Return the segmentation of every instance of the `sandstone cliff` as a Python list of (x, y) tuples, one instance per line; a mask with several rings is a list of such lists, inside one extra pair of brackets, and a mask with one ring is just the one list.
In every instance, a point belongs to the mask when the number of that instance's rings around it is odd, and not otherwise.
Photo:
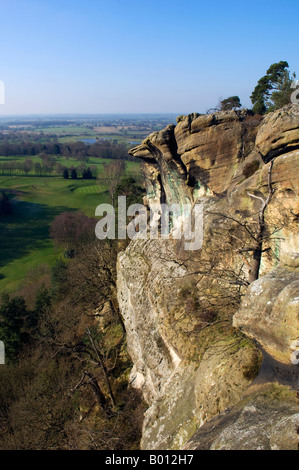
[[(299, 348), (299, 238), (298, 234), (299, 202), (299, 105), (290, 105), (263, 118), (254, 116), (248, 110), (223, 112), (207, 115), (194, 114), (179, 117), (176, 126), (171, 125), (162, 131), (151, 134), (141, 145), (131, 150), (131, 154), (141, 159), (147, 192), (146, 204), (201, 204), (203, 208), (203, 244), (201, 249), (187, 252), (180, 240), (143, 239), (136, 236), (118, 258), (118, 300), (126, 328), (128, 346), (134, 365), (131, 375), (132, 385), (142, 390), (148, 405), (143, 428), (142, 449), (253, 448), (298, 448), (299, 408), (296, 392), (299, 388), (299, 375), (297, 355)], [(259, 279), (252, 282), (252, 273), (258, 264)], [(245, 440), (248, 432), (253, 438)], [(258, 263), (253, 264), (257, 253)]]

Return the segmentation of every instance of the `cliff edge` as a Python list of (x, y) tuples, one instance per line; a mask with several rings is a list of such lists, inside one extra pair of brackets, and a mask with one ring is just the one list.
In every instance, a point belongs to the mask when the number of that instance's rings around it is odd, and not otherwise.
[(131, 374), (131, 385), (142, 390), (148, 406), (143, 425), (141, 449), (281, 449), (298, 447), (299, 412), (298, 394), (299, 388), (299, 238), (298, 234), (299, 204), (299, 105), (289, 105), (262, 118), (246, 110), (221, 112), (205, 115), (194, 114), (178, 117), (176, 126), (170, 125), (163, 130), (152, 134), (129, 153), (141, 159), (146, 189), (145, 205), (178, 204), (202, 207), (203, 227), (203, 242), (200, 250), (186, 251), (180, 239), (145, 239), (137, 235), (118, 257), (118, 300), (126, 329), (128, 348), (134, 364)]

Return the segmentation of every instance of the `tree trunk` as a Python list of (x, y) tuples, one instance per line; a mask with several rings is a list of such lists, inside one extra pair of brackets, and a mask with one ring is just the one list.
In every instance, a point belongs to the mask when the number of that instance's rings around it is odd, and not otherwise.
[(255, 249), (253, 253), (253, 257), (249, 273), (248, 280), (249, 284), (251, 284), (251, 283), (259, 278), (259, 273), (261, 262), (262, 253), (262, 249), (261, 246)]
[(112, 389), (107, 369), (105, 365), (104, 360), (100, 352), (96, 346), (92, 337), (89, 329), (87, 329), (87, 333), (89, 337), (92, 346), (96, 354), (97, 359), (98, 363), (101, 367), (104, 374), (105, 379), (108, 389), (109, 393), (113, 406), (117, 405), (116, 404), (115, 398)]

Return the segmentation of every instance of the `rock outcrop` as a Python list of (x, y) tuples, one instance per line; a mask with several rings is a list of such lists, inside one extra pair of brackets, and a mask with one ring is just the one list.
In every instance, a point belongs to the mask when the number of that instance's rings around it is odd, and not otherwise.
[[(186, 251), (181, 240), (145, 239), (137, 235), (118, 257), (118, 298), (127, 333), (128, 348), (134, 364), (131, 374), (131, 385), (142, 390), (148, 405), (143, 428), (142, 449), (252, 448), (295, 448), (299, 413), (296, 391), (299, 387), (298, 343), (299, 339), (299, 240), (298, 231), (299, 209), (299, 105), (290, 105), (263, 118), (254, 116), (248, 110), (221, 112), (215, 114), (180, 116), (176, 126), (170, 125), (165, 130), (151, 134), (141, 145), (131, 150), (131, 154), (141, 159), (147, 193), (145, 203), (149, 206), (163, 203), (183, 205), (201, 204), (203, 208), (203, 243), (200, 250)], [(254, 249), (261, 224), (261, 207), (263, 207), (264, 224), (260, 244), (260, 262), (259, 279), (249, 285)]]
[(294, 390), (278, 384), (269, 384), (251, 389), (251, 394), (245, 397), (235, 406), (215, 417), (199, 429), (185, 446), (183, 450), (298, 450), (298, 438), (299, 412), (298, 396)]
[[(277, 361), (287, 365), (294, 364), (296, 365), (299, 361), (295, 356), (294, 351), (298, 350), (299, 357), (299, 339), (298, 335), (299, 329), (299, 254), (289, 254), (288, 256), (284, 256), (280, 265), (274, 270), (254, 282), (250, 285), (238, 311), (233, 318), (233, 325), (238, 328), (242, 329), (247, 335), (256, 340), (267, 353)], [(299, 373), (297, 387), (299, 388)]]

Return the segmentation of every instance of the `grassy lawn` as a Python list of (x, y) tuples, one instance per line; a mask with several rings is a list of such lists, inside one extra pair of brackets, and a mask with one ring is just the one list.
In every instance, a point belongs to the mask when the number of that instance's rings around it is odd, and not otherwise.
[(28, 272), (42, 264), (53, 265), (56, 258), (59, 254), (54, 247), (52, 241), (49, 237), (49, 228), (55, 216), (65, 211), (80, 210), (93, 217), (96, 206), (102, 202), (110, 202), (108, 193), (100, 192), (103, 188), (99, 187), (97, 192), (77, 192), (76, 189), (87, 189), (94, 181), (82, 180), (67, 180), (57, 177), (23, 177), (0, 177), (0, 189), (8, 193), (13, 203), (13, 214), (0, 220), (0, 245), (1, 249), (0, 260), (0, 291), (12, 292), (20, 287)]
[[(49, 229), (52, 221), (60, 213), (66, 211), (81, 211), (90, 217), (94, 217), (96, 207), (103, 202), (111, 203), (111, 199), (103, 184), (98, 184), (94, 180), (85, 180), (79, 179), (75, 180), (52, 176), (47, 177), (27, 176), (0, 176), (0, 192), (4, 190), (13, 203), (14, 209), (12, 215), (0, 219), (0, 294), (4, 292), (13, 292), (20, 288), (27, 274), (32, 270), (43, 264), (53, 265), (59, 253), (49, 237)], [(127, 174), (138, 174), (139, 165), (134, 162), (127, 162)], [(103, 162), (99, 165), (99, 173), (103, 174)]]

